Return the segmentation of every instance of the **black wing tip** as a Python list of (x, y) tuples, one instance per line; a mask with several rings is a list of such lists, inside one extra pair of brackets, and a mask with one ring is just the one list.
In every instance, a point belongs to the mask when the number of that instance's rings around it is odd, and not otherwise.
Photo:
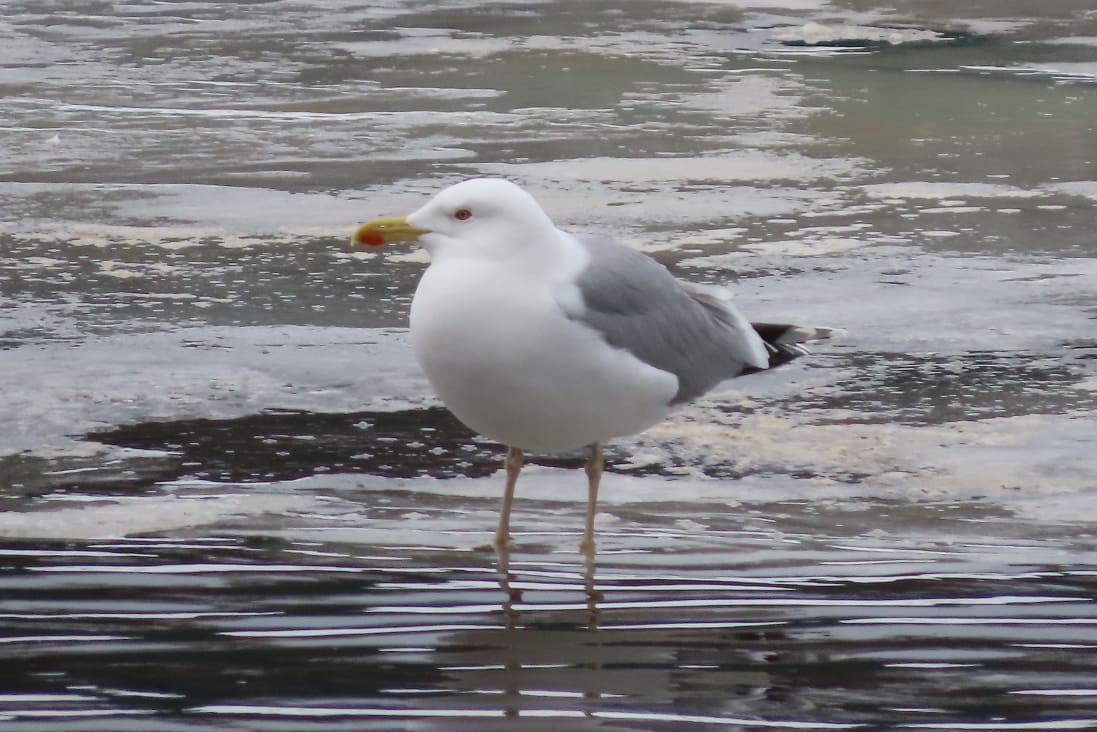
[[(824, 340), (839, 336), (844, 332), (839, 329), (786, 324), (752, 323), (752, 326), (765, 343), (769, 357), (769, 368), (776, 368), (797, 358), (811, 353), (810, 349), (802, 343), (809, 341)], [(744, 375), (765, 370), (757, 367), (748, 367), (740, 373)]]
[(795, 344), (819, 340), (824, 340), (841, 336), (846, 332), (840, 329), (818, 326), (807, 326), (787, 324), (757, 323), (751, 323), (753, 327), (766, 343), (774, 346)]

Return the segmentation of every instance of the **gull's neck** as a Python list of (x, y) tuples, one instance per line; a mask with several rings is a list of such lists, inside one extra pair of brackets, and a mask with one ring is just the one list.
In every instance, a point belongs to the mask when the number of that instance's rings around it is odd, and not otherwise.
[(527, 276), (552, 284), (560, 284), (571, 283), (587, 265), (590, 259), (589, 251), (572, 235), (553, 226), (540, 234), (540, 239), (523, 248), (520, 254), (511, 260), (510, 266), (518, 269)]

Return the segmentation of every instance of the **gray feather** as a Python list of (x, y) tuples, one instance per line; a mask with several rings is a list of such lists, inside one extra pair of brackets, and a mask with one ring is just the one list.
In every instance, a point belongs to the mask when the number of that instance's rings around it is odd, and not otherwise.
[(599, 332), (609, 345), (626, 350), (645, 363), (678, 377), (679, 388), (671, 404), (688, 401), (704, 393), (723, 380), (739, 375), (748, 366), (764, 368), (768, 365), (762, 340), (732, 306), (725, 291), (681, 282), (675, 279), (666, 268), (648, 256), (612, 240), (597, 238), (581, 238), (581, 242), (591, 254), (591, 261), (576, 280), (584, 308), (568, 315)]

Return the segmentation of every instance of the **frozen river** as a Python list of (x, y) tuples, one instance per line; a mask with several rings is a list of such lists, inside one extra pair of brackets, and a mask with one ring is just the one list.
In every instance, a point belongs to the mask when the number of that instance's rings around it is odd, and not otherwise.
[[(886, 8), (852, 0), (457, 2), (52, 3), (6, 2), (0, 24), (0, 715), (4, 730), (683, 729), (1097, 729), (1097, 17), (1091, 2), (892, 2)], [(786, 368), (734, 381), (645, 434), (610, 445), (599, 524), (600, 552), (592, 572), (577, 554), (586, 491), (579, 456), (539, 456), (519, 486), (510, 567), (487, 548), (502, 487), (500, 448), (465, 431), (434, 400), (406, 345), (406, 311), (425, 258), (411, 246), (356, 253), (346, 243), (359, 220), (409, 212), (446, 184), (478, 175), (505, 176), (530, 189), (564, 229), (612, 234), (653, 255), (684, 279), (729, 283), (748, 317), (840, 327), (846, 334)]]

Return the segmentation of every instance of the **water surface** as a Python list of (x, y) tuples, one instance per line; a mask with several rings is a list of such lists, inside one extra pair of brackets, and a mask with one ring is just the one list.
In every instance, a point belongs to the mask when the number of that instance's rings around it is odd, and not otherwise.
[[(4, 115), (0, 156), (0, 600), (0, 720), (11, 730), (368, 729), (1084, 729), (1097, 727), (1094, 509), (1097, 505), (1097, 251), (1093, 231), (1097, 185), (1097, 18), (1088, 4), (861, 2), (389, 2), (375, 3), (10, 3), (0, 26)], [(497, 515), (500, 448), (465, 431), (434, 400), (406, 345), (406, 311), (425, 258), (410, 248), (354, 253), (345, 244), (356, 221), (410, 211), (443, 185), (474, 175), (504, 175), (531, 189), (565, 229), (609, 233), (647, 251), (685, 278), (730, 284), (750, 317), (840, 326), (847, 334), (784, 369), (735, 381), (644, 434), (610, 445), (594, 567), (577, 553), (584, 504), (580, 455), (538, 456), (520, 484), (509, 563), (486, 547)]]

